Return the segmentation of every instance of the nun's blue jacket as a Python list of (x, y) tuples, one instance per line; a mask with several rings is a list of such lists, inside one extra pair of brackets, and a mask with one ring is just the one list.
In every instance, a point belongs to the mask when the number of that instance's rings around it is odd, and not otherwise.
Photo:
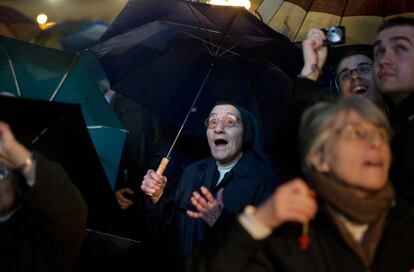
[(273, 192), (280, 182), (268, 165), (254, 156), (252, 152), (248, 151), (241, 158), (231, 171), (226, 174), (221, 182), (216, 186), (218, 175), (216, 161), (211, 157), (199, 161), (192, 164), (187, 167), (182, 176), (176, 194), (175, 199), (168, 199), (165, 195), (150, 209), (153, 216), (158, 217), (157, 230), (168, 231), (173, 237), (173, 249), (182, 263), (187, 259), (193, 250), (211, 229), (202, 219), (196, 220), (191, 218), (186, 215), (186, 210), (195, 210), (190, 199), (193, 191), (200, 191), (200, 186), (206, 186), (215, 196), (220, 188), (224, 188), (223, 200), (224, 208), (222, 215), (213, 228), (225, 222), (228, 215), (238, 213), (247, 205), (258, 205), (268, 197)]

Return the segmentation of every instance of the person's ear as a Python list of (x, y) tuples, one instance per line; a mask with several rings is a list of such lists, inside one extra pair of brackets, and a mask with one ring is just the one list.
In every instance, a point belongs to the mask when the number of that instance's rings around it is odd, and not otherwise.
[(321, 152), (318, 152), (310, 157), (310, 161), (313, 168), (317, 171), (321, 173), (326, 173), (330, 172), (330, 167), (326, 159), (326, 155)]

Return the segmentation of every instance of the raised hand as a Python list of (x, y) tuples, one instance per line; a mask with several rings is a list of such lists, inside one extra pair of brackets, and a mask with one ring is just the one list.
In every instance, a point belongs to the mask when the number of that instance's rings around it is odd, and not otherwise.
[(192, 218), (197, 219), (201, 219), (205, 221), (211, 228), (217, 220), (221, 214), (223, 209), (223, 193), (224, 189), (222, 188), (219, 190), (215, 199), (209, 190), (205, 187), (203, 185), (200, 189), (202, 195), (194, 190), (191, 200), (192, 204), (197, 208), (197, 212), (187, 210), (187, 215)]
[(315, 81), (318, 79), (321, 70), (324, 64), (327, 57), (327, 47), (324, 43), (326, 37), (323, 31), (316, 28), (312, 28), (308, 33), (306, 39), (302, 42), (302, 46), (304, 61), (304, 65), (301, 71), (301, 75)]
[(8, 124), (0, 121), (0, 163), (7, 167), (11, 169), (15, 169), (21, 172), (27, 180), (33, 180), (35, 176), (35, 168), (33, 164), (31, 152), (24, 146), (19, 142), (16, 139)]
[(260, 206), (256, 210), (253, 215), (264, 225), (270, 228), (274, 229), (286, 222), (293, 222), (306, 223), (315, 216), (317, 209), (317, 204), (315, 198), (315, 194), (306, 184), (302, 179), (295, 179), (278, 187), (274, 193)]

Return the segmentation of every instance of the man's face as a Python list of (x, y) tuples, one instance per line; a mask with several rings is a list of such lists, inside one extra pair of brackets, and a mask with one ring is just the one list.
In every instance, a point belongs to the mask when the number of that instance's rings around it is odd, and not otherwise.
[(212, 110), (208, 119), (211, 127), (207, 127), (207, 135), (208, 141), (213, 158), (222, 164), (228, 163), (234, 160), (242, 151), (242, 143), (243, 127), (238, 110), (233, 105), (217, 105)]
[(380, 92), (388, 96), (396, 105), (409, 95), (414, 92), (414, 27), (410, 26), (394, 26), (386, 29), (378, 33), (376, 41), (374, 45), (374, 76), (377, 87)]
[(346, 96), (352, 94), (361, 95), (374, 102), (378, 100), (379, 96), (377, 92), (374, 87), (374, 82), (372, 70), (372, 65), (373, 61), (368, 57), (362, 54), (359, 54), (344, 58), (339, 64), (337, 70), (337, 79), (341, 93)]
[(16, 191), (14, 185), (13, 187), (13, 182), (11, 177), (9, 176), (0, 182), (0, 216), (5, 215), (12, 211), (15, 206), (16, 198)]

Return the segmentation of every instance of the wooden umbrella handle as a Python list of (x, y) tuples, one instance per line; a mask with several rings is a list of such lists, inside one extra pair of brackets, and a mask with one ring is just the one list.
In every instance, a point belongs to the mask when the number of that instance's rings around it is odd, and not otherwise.
[(168, 166), (169, 160), (167, 157), (164, 157), (161, 161), (159, 165), (157, 171), (156, 169), (156, 174), (161, 177), (165, 171), (167, 166)]
[[(169, 162), (169, 159), (166, 157), (164, 157), (161, 161), (156, 171), (156, 174), (161, 177), (162, 177), (163, 173), (164, 173)], [(153, 195), (149, 193), (145, 193), (149, 196), (152, 197)], [(158, 201), (158, 200), (159, 199), (155, 200)]]

